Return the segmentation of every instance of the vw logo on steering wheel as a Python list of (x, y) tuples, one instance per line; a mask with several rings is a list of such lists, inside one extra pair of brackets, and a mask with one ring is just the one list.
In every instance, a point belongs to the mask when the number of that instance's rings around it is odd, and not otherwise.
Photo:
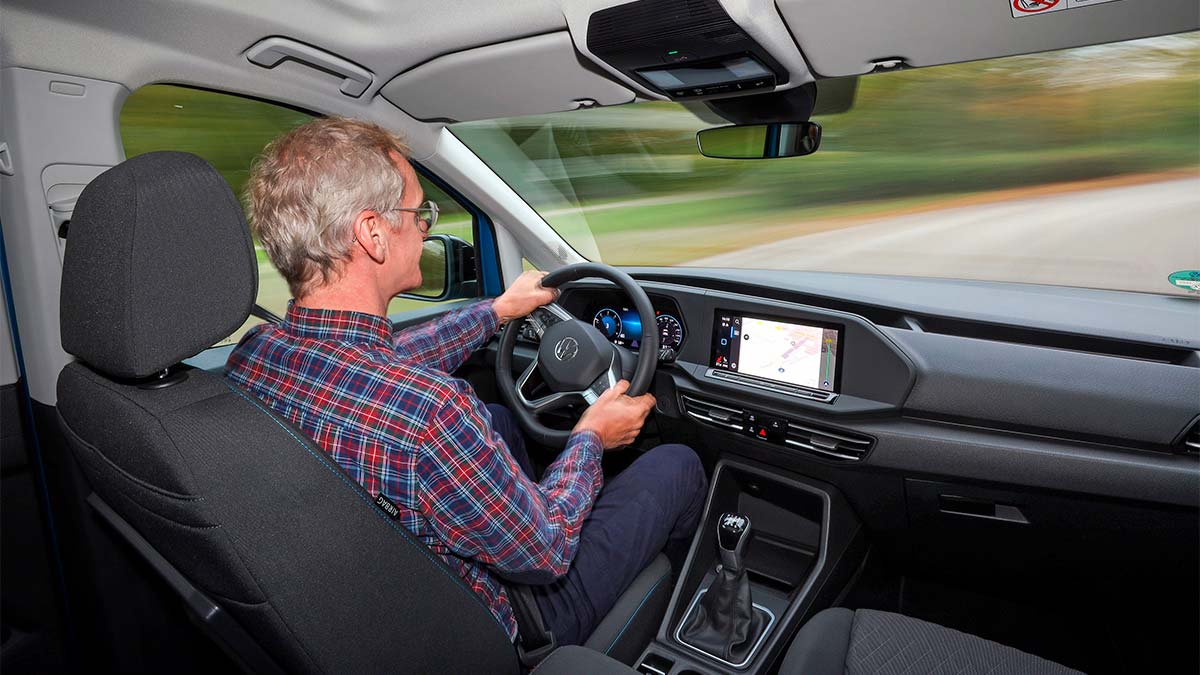
[(565, 337), (556, 344), (554, 351), (556, 358), (560, 361), (568, 361), (574, 358), (578, 352), (578, 343), (576, 339), (572, 337)]

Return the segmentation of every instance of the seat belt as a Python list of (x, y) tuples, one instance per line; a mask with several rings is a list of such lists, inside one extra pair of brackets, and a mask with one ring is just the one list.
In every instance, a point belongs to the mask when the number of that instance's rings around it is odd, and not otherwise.
[(508, 595), (518, 626), (517, 650), (520, 661), (528, 669), (534, 668), (557, 647), (556, 638), (546, 627), (539, 607), (531, 590), (528, 586), (517, 584), (507, 585)]

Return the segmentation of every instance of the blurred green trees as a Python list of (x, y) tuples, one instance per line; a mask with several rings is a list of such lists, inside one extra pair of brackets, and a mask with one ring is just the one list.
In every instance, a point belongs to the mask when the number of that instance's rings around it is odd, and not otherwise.
[(697, 251), (681, 240), (678, 256), (663, 248), (618, 247), (615, 235), (624, 231), (801, 222), (810, 217), (827, 218), (895, 200), (934, 200), (957, 195), (1200, 166), (1200, 34), (1196, 33), (862, 77), (853, 110), (817, 119), (825, 127), (822, 149), (809, 157), (747, 161), (706, 159), (697, 154), (694, 133), (708, 125), (679, 104), (659, 102), (455, 125), (452, 130), (586, 255), (581, 213), (606, 262), (618, 264), (667, 264), (689, 260)]

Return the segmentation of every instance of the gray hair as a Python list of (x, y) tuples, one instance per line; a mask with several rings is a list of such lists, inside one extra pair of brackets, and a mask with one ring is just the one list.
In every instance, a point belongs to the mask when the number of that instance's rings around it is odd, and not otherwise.
[(403, 176), (390, 154), (408, 157), (409, 149), (400, 137), (373, 123), (340, 117), (323, 117), (297, 127), (270, 142), (252, 166), (245, 195), (250, 224), (274, 265), (286, 280), (294, 297), (301, 297), (334, 278), (342, 261), (348, 258), (353, 241), (352, 224), (362, 210), (388, 211), (399, 206), (404, 187)]

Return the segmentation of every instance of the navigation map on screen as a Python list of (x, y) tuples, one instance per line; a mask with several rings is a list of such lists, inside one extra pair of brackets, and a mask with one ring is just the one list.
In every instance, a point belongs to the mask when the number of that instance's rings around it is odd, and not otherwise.
[(819, 390), (834, 391), (838, 348), (838, 329), (745, 316), (718, 315), (714, 340), (714, 358), (713, 367), (755, 377)]

